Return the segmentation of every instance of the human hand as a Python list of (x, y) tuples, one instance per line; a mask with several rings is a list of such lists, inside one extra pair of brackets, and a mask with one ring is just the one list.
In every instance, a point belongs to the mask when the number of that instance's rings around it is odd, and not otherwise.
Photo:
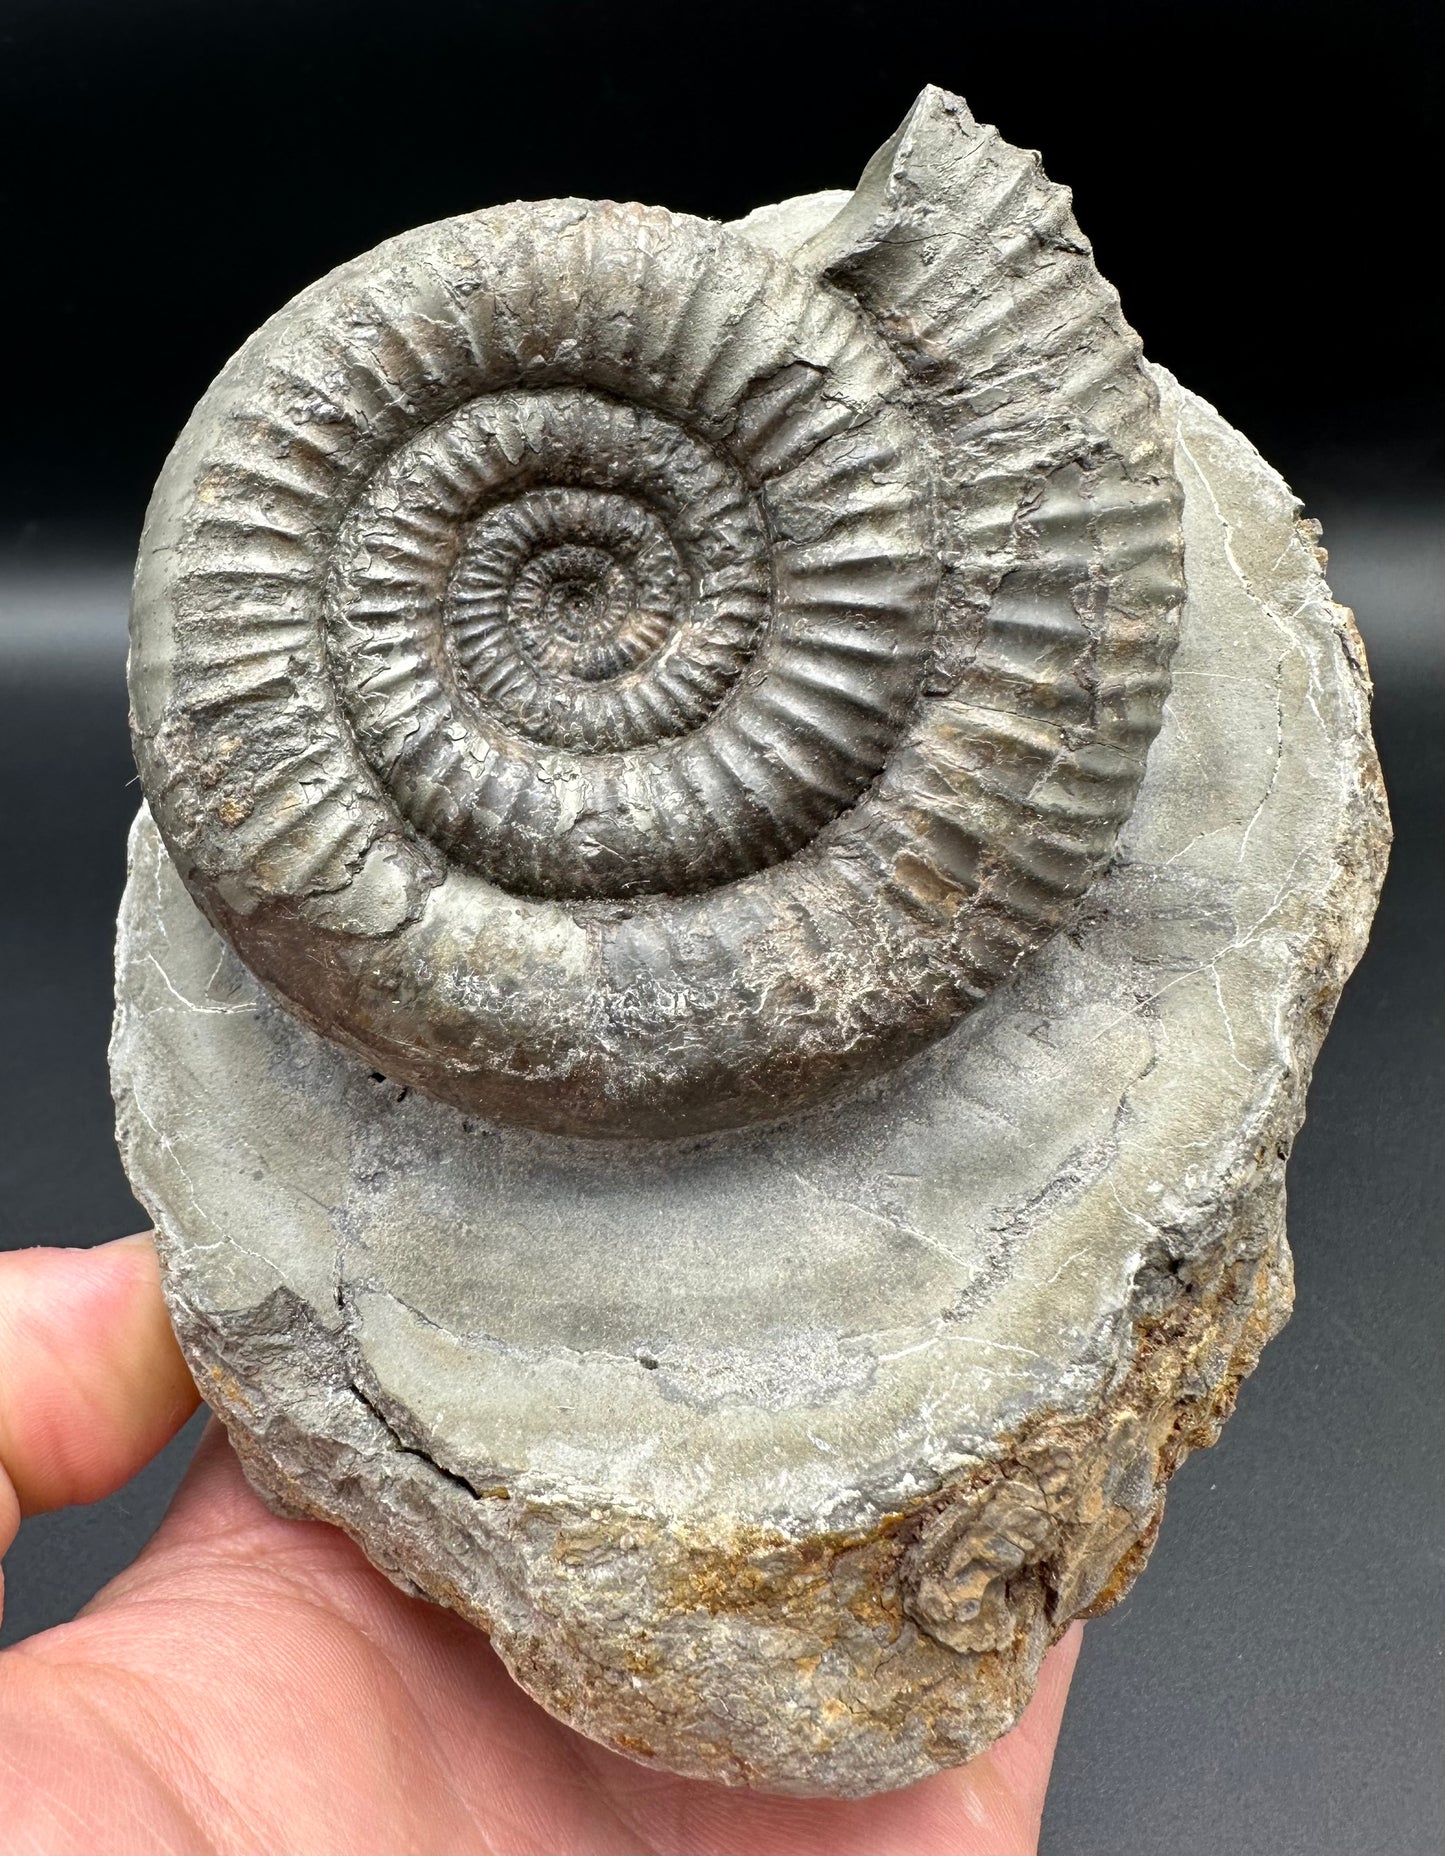
[[(1018, 1726), (977, 1761), (904, 1790), (856, 1802), (787, 1799), (734, 1791), (645, 1769), (588, 1741), (547, 1715), (514, 1684), (482, 1635), (445, 1610), (402, 1595), (333, 1527), (274, 1518), (251, 1491), (214, 1420), (161, 1528), (138, 1560), (70, 1622), (0, 1653), (0, 1850), (7, 1852), (385, 1852), (694, 1853), (1009, 1856), (1034, 1850), (1044, 1793), (1079, 1638), (1077, 1626), (1049, 1653), (1035, 1698)], [(0, 1554), (11, 1544), (22, 1515), (102, 1497), (130, 1478), (186, 1420), (198, 1400), (166, 1319), (152, 1242), (137, 1236), (89, 1251), (37, 1250), (0, 1255)]]

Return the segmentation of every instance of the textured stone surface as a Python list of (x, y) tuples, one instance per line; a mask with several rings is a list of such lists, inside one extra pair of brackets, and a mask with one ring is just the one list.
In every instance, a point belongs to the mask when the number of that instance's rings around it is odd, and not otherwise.
[[(169, 1299), (187, 1356), (268, 1500), (345, 1526), (387, 1573), (482, 1623), (522, 1683), (564, 1719), (638, 1758), (734, 1783), (848, 1795), (899, 1784), (980, 1751), (1026, 1702), (1043, 1651), (1071, 1616), (1107, 1607), (1144, 1563), (1172, 1469), (1217, 1427), (1289, 1301), (1283, 1174), (1316, 1047), (1368, 929), (1388, 841), (1358, 636), (1327, 587), (1285, 484), (1210, 409), (1158, 375), (1184, 493), (1188, 597), (1165, 722), (1117, 856), (1077, 919), (947, 1037), (852, 1100), (779, 1127), (621, 1151), (487, 1126), (379, 1076), (275, 1006), (199, 914), (142, 816), (121, 923), (114, 1071), (126, 1165), (161, 1234)], [(752, 235), (793, 246), (828, 218), (828, 198), (753, 216)]]

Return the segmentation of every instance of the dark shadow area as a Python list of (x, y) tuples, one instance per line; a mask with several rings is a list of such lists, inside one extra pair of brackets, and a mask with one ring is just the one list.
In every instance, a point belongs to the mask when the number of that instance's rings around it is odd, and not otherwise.
[(1307, 457), (1387, 493), (1439, 464), (1438, 422), (1420, 373), (1434, 347), (1434, 319), (1404, 260), (1419, 245), (1420, 177), (1434, 164), (1436, 9), (1407, 0), (1208, 0), (1102, 0), (1090, 7), (1048, 0), (1018, 10), (976, 0), (733, 0), (693, 9), (660, 0), (460, 0), (408, 13), (383, 0), (129, 0), (8, 0), (0, 9), (0, 175), (16, 267), (6, 412), (23, 441), (0, 453), (0, 506), (22, 521), (120, 517), (133, 528), (173, 435), (216, 370), (263, 319), (322, 272), (410, 226), (509, 199), (573, 195), (643, 201), (724, 219), (789, 195), (852, 184), (928, 81), (955, 91), (1014, 144), (1040, 150), (1051, 177), (1073, 188), (1081, 223), (1148, 351), (1249, 434), (1308, 498), (1315, 494)]

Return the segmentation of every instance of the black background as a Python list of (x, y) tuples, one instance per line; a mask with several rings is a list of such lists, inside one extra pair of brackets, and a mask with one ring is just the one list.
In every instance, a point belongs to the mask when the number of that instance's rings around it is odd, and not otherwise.
[(707, 8), (642, 0), (230, 0), (5, 0), (0, 6), (9, 282), (6, 411), (20, 436), (4, 459), (6, 500), (25, 518), (96, 516), (134, 525), (171, 438), (221, 362), (281, 302), (332, 265), (413, 224), (509, 198), (573, 194), (642, 200), (724, 219), (793, 193), (849, 184), (927, 80), (955, 90), (1074, 189), (1081, 220), (1150, 352), (1249, 433), (1308, 497), (1337, 474), (1386, 491), (1439, 458), (1436, 418), (1421, 384), (1438, 368), (1438, 328), (1418, 285), (1438, 235), (1427, 126), (1436, 102), (1425, 8), (1368, 0), (1334, 8), (1300, 0), (1101, 0), (1101, 4), (744, 0)]
[[(0, 296), (0, 1139), (0, 1245), (95, 1242), (141, 1224), (114, 1155), (104, 1068), (111, 930), (135, 790), (126, 746), (122, 659), (126, 576), (149, 486), (188, 409), (231, 350), (286, 297), (335, 263), (409, 225), (512, 197), (575, 193), (641, 199), (722, 218), (793, 193), (850, 184), (926, 80), (955, 90), (1074, 189), (1078, 215), (1149, 351), (1247, 431), (1325, 521), (1336, 594), (1356, 607), (1377, 678), (1376, 722), (1399, 835), (1375, 939), (1327, 1046), (1290, 1176), (1299, 1309), (1249, 1385), (1221, 1447), (1184, 1468), (1151, 1570), (1118, 1613), (1091, 1628), (1064, 1730), (1043, 1840), (1050, 1853), (1432, 1853), (1445, 1841), (1440, 1789), (1440, 1471), (1441, 697), (1445, 690), (1438, 317), (1417, 280), (1434, 268), (1440, 182), (1426, 125), (1439, 108), (1426, 7), (1252, 0), (1078, 5), (686, 5), (302, 0), (0, 0), (0, 164), (8, 270)], [(8, 1563), (7, 1641), (65, 1616), (145, 1538), (183, 1462), (190, 1436), (110, 1504), (27, 1523)]]

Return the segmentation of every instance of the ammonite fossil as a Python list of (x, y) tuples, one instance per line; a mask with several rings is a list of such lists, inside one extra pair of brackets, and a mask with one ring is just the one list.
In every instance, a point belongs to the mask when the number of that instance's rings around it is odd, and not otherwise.
[[(828, 1099), (934, 1041), (1063, 923), (1109, 856), (1160, 722), (1182, 585), (1177, 482), (1140, 350), (1071, 216), (1068, 195), (1001, 140), (959, 142), (954, 99), (928, 92), (844, 211), (803, 236), (775, 214), (727, 227), (655, 208), (572, 200), (495, 207), (409, 232), (325, 277), (265, 324), (209, 389), (166, 466), (148, 518), (134, 600), (132, 682), (138, 764), (157, 825), (193, 896), (251, 969), (291, 1010), (392, 1077), (483, 1116), (576, 1135), (680, 1135), (752, 1123)], [(899, 159), (949, 176), (931, 250), (892, 235)], [(957, 161), (975, 168), (958, 213)]]

